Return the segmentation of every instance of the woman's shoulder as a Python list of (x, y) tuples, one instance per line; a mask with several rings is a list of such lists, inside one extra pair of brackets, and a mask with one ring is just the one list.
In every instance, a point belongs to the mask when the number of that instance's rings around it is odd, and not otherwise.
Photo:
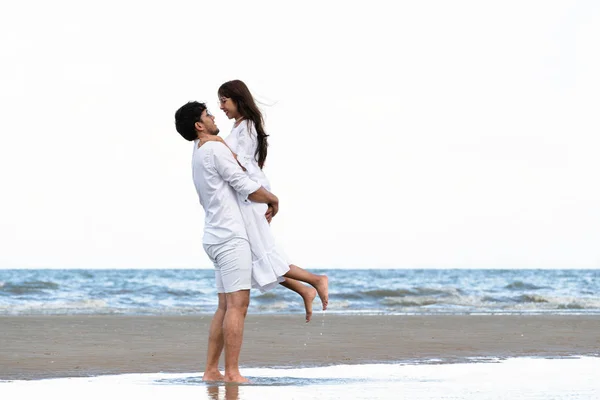
[(239, 131), (239, 133), (248, 134), (252, 136), (257, 136), (256, 128), (255, 127), (254, 122), (248, 119), (241, 121), (239, 127), (238, 125)]

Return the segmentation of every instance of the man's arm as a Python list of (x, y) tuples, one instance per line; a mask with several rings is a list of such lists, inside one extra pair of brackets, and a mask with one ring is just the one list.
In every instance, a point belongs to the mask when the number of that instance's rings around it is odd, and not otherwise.
[(237, 163), (228, 147), (221, 143), (215, 143), (213, 146), (214, 151), (213, 158), (214, 164), (217, 171), (224, 180), (230, 184), (234, 190), (252, 201), (260, 203), (265, 203), (270, 205), (274, 208), (273, 216), (277, 213), (279, 203), (278, 198), (260, 185), (252, 180), (245, 174)]
[(268, 204), (273, 209), (271, 213), (270, 218), (267, 217), (268, 220), (276, 215), (278, 211), (279, 201), (277, 197), (273, 194), (261, 186), (258, 190), (252, 193), (248, 197), (248, 199), (254, 202)]

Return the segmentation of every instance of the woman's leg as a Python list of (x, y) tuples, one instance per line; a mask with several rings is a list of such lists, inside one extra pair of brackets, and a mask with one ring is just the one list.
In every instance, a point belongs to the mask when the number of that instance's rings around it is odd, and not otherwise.
[(307, 271), (295, 265), (291, 264), (290, 269), (283, 277), (295, 279), (307, 283), (311, 285), (316, 289), (319, 296), (322, 302), (323, 310), (327, 310), (328, 300), (328, 277), (325, 275), (317, 275)]
[(288, 278), (284, 281), (279, 284), (295, 292), (301, 296), (304, 302), (306, 314), (306, 322), (310, 322), (312, 315), (312, 309), (313, 301), (317, 294), (317, 291), (312, 287), (307, 286), (294, 279)]

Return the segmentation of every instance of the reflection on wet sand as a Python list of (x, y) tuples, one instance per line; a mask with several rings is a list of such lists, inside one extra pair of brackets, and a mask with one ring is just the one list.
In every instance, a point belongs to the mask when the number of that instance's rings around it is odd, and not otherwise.
[[(235, 384), (226, 384), (222, 386), (214, 385), (208, 385), (207, 390), (208, 398), (211, 400), (239, 400), (239, 385)], [(224, 392), (224, 397), (220, 396), (221, 392)]]

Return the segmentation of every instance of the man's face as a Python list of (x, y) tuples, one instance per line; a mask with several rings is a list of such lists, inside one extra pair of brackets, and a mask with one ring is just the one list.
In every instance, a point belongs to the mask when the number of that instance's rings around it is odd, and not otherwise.
[(202, 132), (212, 135), (218, 135), (220, 129), (216, 125), (214, 121), (214, 117), (208, 110), (204, 110), (201, 115), (200, 120), (197, 124), (197, 129)]

